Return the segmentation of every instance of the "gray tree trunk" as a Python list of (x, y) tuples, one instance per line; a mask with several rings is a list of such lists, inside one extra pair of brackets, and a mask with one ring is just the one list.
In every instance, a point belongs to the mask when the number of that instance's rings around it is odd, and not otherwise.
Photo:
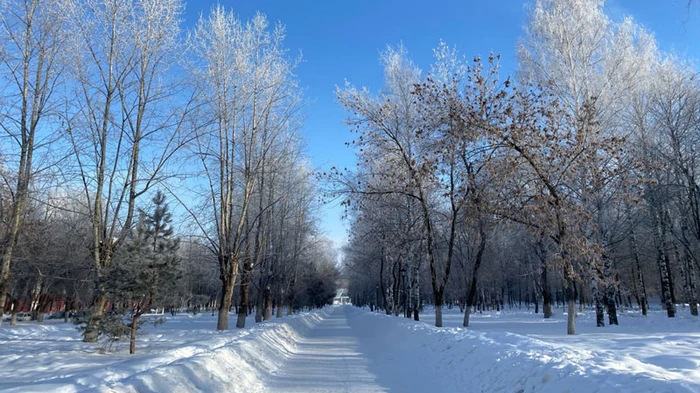
[(83, 336), (83, 342), (97, 342), (101, 326), (102, 319), (104, 315), (104, 311), (107, 301), (105, 292), (102, 288), (98, 288), (100, 291), (96, 297), (90, 310), (90, 314)]
[(665, 231), (663, 227), (662, 218), (658, 212), (653, 212), (655, 225), (655, 234), (654, 232), (657, 248), (657, 263), (659, 268), (661, 289), (662, 297), (664, 301), (664, 306), (667, 312), (667, 316), (670, 318), (675, 317), (676, 312), (674, 303), (671, 294), (671, 287), (668, 267), (667, 246)]
[(629, 240), (629, 245), (636, 269), (636, 283), (637, 290), (639, 297), (639, 304), (643, 315), (646, 316), (648, 308), (648, 303), (643, 273), (641, 266), (637, 243), (636, 236), (633, 228), (630, 233)]
[(414, 288), (413, 293), (414, 297), (412, 302), (413, 306), (413, 318), (416, 322), (420, 320), (419, 314), (421, 305), (420, 290), (420, 261), (419, 256), (417, 256), (415, 265), (414, 270), (412, 288)]
[(599, 290), (598, 271), (594, 268), (591, 273), (591, 277), (590, 288), (593, 299), (595, 305), (596, 321), (596, 327), (604, 327), (604, 306), (602, 296)]
[(545, 319), (551, 318), (553, 314), (552, 297), (551, 290), (549, 284), (548, 277), (547, 258), (544, 252), (543, 246), (539, 245), (541, 254), (540, 257), (541, 266), (540, 267), (541, 272), (540, 276), (540, 280), (542, 291), (543, 311), (543, 315)]
[(696, 284), (696, 277), (695, 270), (691, 262), (690, 258), (687, 258), (687, 263), (689, 286), (688, 284), (689, 299), (691, 315), (698, 316), (698, 302)]
[[(264, 301), (262, 294), (262, 291), (258, 291), (256, 298), (256, 305), (255, 322), (258, 323), (262, 322), (263, 319)], [(262, 278), (259, 283), (262, 284)], [(262, 286), (259, 287), (262, 288)]]
[(566, 254), (563, 255), (566, 264), (564, 272), (565, 278), (565, 288), (564, 292), (566, 296), (568, 305), (567, 328), (567, 334), (572, 335), (576, 334), (576, 330), (575, 323), (576, 319), (575, 300), (575, 280), (574, 267), (571, 262), (566, 259)]
[(572, 335), (576, 334), (575, 322), (576, 318), (575, 300), (574, 285), (574, 281), (572, 277), (567, 280), (567, 286), (566, 291), (568, 307), (567, 326), (567, 334)]
[(443, 304), (438, 304), (436, 301), (435, 306), (435, 326), (438, 327), (442, 327), (443, 325), (442, 305)]
[(238, 313), (236, 327), (240, 329), (245, 327), (245, 322), (249, 312), (250, 294), (250, 285), (253, 268), (251, 260), (243, 264), (243, 272), (241, 276), (240, 289), (240, 300)]
[(222, 279), (222, 291), (217, 321), (217, 330), (228, 330), (229, 318), (229, 313), (231, 308), (232, 302), (233, 290), (235, 281), (229, 276)]
[(691, 259), (685, 251), (680, 265), (679, 270), (684, 286), (685, 297), (690, 309), (691, 315), (696, 316), (698, 315), (697, 298), (695, 283), (695, 277)]
[(264, 307), (263, 314), (263, 320), (268, 322), (271, 318), (273, 309), (272, 291), (269, 285), (265, 289), (263, 295), (264, 302), (263, 307)]
[(283, 315), (284, 303), (285, 294), (284, 289), (280, 289), (278, 297), (277, 304), (276, 317), (280, 319)]
[(617, 293), (617, 284), (614, 275), (614, 271), (612, 261), (610, 258), (604, 257), (605, 294), (608, 316), (610, 325), (618, 325), (617, 310), (615, 300)]

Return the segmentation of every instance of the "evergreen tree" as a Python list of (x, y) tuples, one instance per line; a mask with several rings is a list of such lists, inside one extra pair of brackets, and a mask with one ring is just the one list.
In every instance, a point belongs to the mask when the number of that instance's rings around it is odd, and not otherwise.
[(178, 253), (180, 240), (173, 237), (172, 215), (162, 193), (158, 192), (152, 200), (154, 207), (152, 212), (141, 211), (137, 226), (131, 233), (129, 241), (107, 276), (108, 283), (106, 287), (110, 289), (110, 297), (114, 303), (114, 314), (121, 316), (113, 320), (114, 323), (104, 323), (104, 333), (116, 338), (127, 333), (123, 327), (124, 316), (129, 315), (130, 319), (126, 324), (130, 334), (130, 353), (134, 354), (136, 334), (142, 323), (139, 318), (153, 308), (160, 308), (171, 304), (176, 294), (181, 274)]

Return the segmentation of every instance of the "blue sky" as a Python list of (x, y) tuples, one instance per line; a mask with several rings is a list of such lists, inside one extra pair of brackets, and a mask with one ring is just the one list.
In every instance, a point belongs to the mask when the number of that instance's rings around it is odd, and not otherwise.
[[(332, 166), (349, 167), (354, 166), (354, 154), (344, 143), (353, 137), (344, 125), (345, 113), (337, 104), (334, 93), (335, 86), (343, 86), (345, 79), (358, 86), (366, 86), (375, 91), (381, 87), (383, 77), (377, 54), (388, 45), (403, 44), (420, 67), (427, 71), (432, 59), (432, 50), (441, 39), (468, 56), (488, 55), (491, 51), (502, 54), (502, 66), (505, 73), (512, 73), (516, 66), (515, 47), (525, 21), (527, 2), (512, 0), (479, 1), (475, 0), (313, 0), (219, 0), (220, 4), (231, 9), (242, 19), (247, 20), (258, 11), (266, 14), (271, 22), (280, 22), (285, 25), (287, 33), (286, 45), (292, 53), (303, 52), (304, 62), (296, 72), (309, 102), (304, 112), (306, 120), (303, 131), (307, 141), (307, 152), (316, 168), (326, 169)], [(688, 9), (686, 0), (613, 0), (606, 3), (607, 11), (616, 20), (628, 14), (655, 34), (661, 49), (694, 58), (700, 53), (700, 6)], [(328, 205), (322, 211), (322, 229), (339, 246), (345, 241), (347, 224), (341, 221), (342, 209), (335, 205)], [(196, 21), (199, 14), (208, 12), (214, 1), (191, 1), (187, 6), (185, 27), (190, 28)]]

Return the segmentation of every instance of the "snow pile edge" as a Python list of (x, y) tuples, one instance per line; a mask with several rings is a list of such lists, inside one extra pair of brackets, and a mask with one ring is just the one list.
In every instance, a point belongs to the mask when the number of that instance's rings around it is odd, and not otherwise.
[[(403, 361), (404, 366), (400, 372), (416, 378), (429, 378), (433, 379), (432, 392), (477, 392), (490, 393), (497, 392), (520, 393), (542, 392), (589, 393), (598, 392), (635, 393), (700, 392), (700, 381), (693, 383), (665, 370), (643, 362), (629, 356), (602, 353), (591, 350), (578, 350), (542, 341), (531, 337), (505, 332), (480, 332), (459, 328), (437, 328), (426, 323), (357, 310), (349, 312), (350, 324), (359, 328), (363, 326), (374, 326), (373, 331), (379, 335), (378, 340), (396, 344), (383, 346), (381, 357), (388, 359), (413, 359), (409, 362)], [(392, 379), (406, 377), (397, 373)], [(373, 352), (373, 348), (365, 348), (365, 352)], [(418, 365), (414, 370), (409, 364)]]
[[(324, 309), (288, 317), (280, 322), (267, 323), (242, 331), (207, 351), (188, 356), (175, 355), (176, 360), (164, 365), (160, 365), (111, 381), (105, 386), (100, 387), (96, 390), (103, 393), (135, 393), (142, 392), (167, 393), (204, 392), (208, 393), (223, 392), (258, 392), (263, 390), (265, 380), (279, 368), (291, 354), (298, 340), (327, 315)], [(231, 335), (230, 331), (221, 334)]]

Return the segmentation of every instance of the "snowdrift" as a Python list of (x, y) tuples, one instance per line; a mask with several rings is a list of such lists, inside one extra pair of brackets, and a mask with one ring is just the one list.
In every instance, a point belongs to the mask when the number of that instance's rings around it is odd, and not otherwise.
[[(362, 350), (375, 361), (372, 370), (385, 386), (392, 386), (391, 380), (413, 381), (413, 387), (428, 379), (431, 383), (413, 391), (489, 393), (496, 392), (519, 393), (542, 392), (562, 393), (627, 392), (631, 393), (700, 392), (700, 380), (688, 380), (667, 370), (625, 355), (614, 356), (609, 353), (585, 349), (576, 349), (526, 336), (504, 332), (480, 332), (459, 328), (437, 328), (424, 323), (359, 310), (349, 312), (350, 325), (355, 329), (372, 329), (376, 342), (391, 342), (396, 344), (382, 347), (368, 346)], [(392, 361), (400, 361), (404, 366), (387, 366)]]
[(176, 361), (123, 379), (109, 388), (100, 389), (100, 392), (118, 392), (139, 393), (143, 392), (166, 393), (175, 393), (204, 392), (209, 393), (238, 391), (253, 392), (264, 391), (264, 381), (283, 364), (294, 348), (294, 343), (319, 321), (323, 316), (323, 310), (291, 317), (283, 322), (266, 324), (251, 329), (244, 339), (240, 338), (218, 344), (204, 353), (187, 356), (176, 356)]
[(102, 355), (95, 353), (94, 345), (82, 343), (74, 327), (67, 325), (32, 325), (0, 330), (0, 345), (9, 349), (5, 344), (23, 343), (31, 348), (32, 343), (44, 341), (45, 345), (36, 347), (31, 353), (9, 354), (5, 351), (0, 352), (0, 369), (9, 373), (0, 372), (0, 391), (21, 393), (40, 392), (72, 393), (83, 392), (123, 392), (127, 393), (146, 392), (166, 393), (191, 392), (255, 392), (263, 390), (263, 381), (268, 373), (272, 373), (285, 361), (297, 340), (323, 318), (325, 312), (322, 310), (284, 318), (281, 322), (264, 323), (247, 329), (222, 332), (211, 331), (216, 324), (213, 318), (197, 318), (179, 317), (144, 335), (141, 340), (141, 353), (133, 356), (118, 354)]

